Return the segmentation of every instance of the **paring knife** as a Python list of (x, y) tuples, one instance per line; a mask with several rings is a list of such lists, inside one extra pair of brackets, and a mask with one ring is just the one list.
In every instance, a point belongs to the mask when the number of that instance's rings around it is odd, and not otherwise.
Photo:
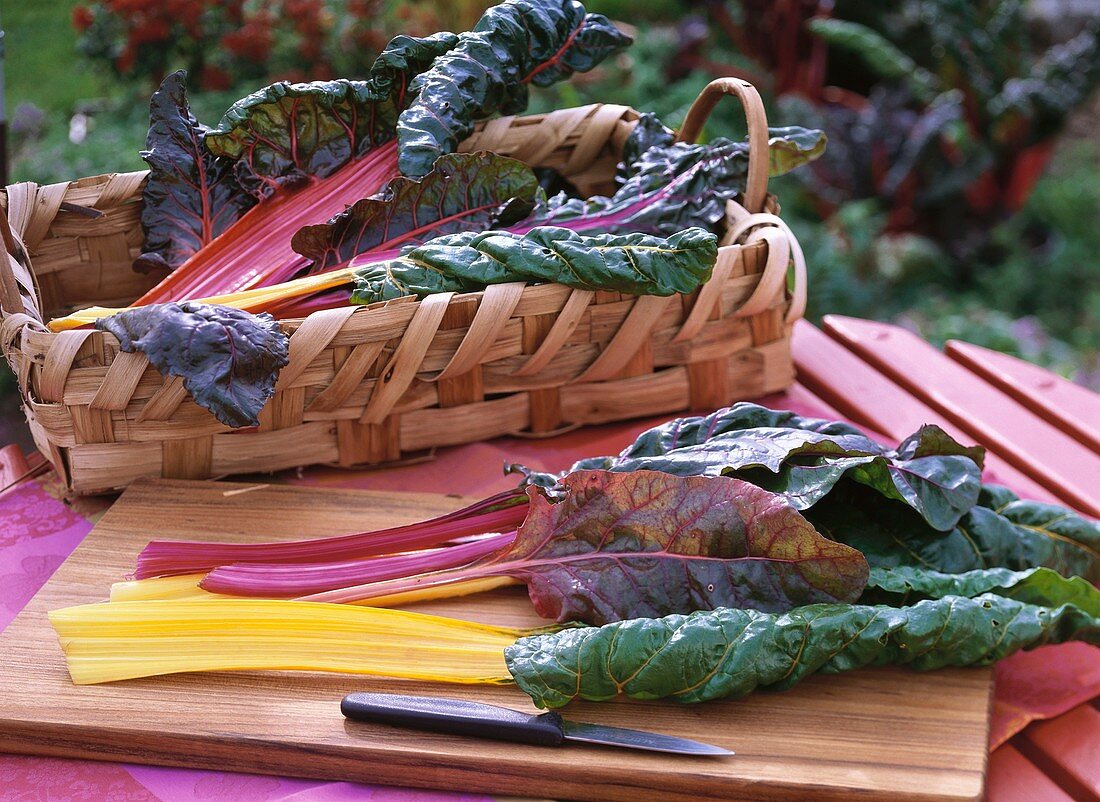
[(349, 719), (444, 733), (489, 738), (514, 742), (558, 747), (566, 741), (572, 741), (686, 755), (729, 756), (735, 753), (716, 746), (687, 739), (637, 730), (567, 721), (555, 712), (533, 715), (502, 707), (460, 699), (395, 695), (376, 693), (353, 693), (346, 696), (341, 703), (341, 712)]

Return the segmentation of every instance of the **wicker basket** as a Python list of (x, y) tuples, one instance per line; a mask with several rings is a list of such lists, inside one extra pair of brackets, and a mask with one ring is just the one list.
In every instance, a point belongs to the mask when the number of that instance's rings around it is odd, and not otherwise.
[[(2, 201), (10, 225), (1, 225), (7, 256), (0, 265), (3, 351), (17, 376), (34, 441), (74, 492), (87, 493), (119, 488), (142, 476), (197, 478), (277, 470), (309, 464), (363, 465), (394, 461), (426, 449), (512, 434), (544, 435), (579, 425), (720, 405), (786, 388), (791, 381), (790, 325), (803, 312), (805, 271), (801, 253), (767, 192), (767, 127), (758, 94), (745, 82), (725, 79), (710, 84), (690, 111), (680, 137), (692, 141), (722, 93), (739, 96), (749, 119), (751, 159), (744, 205), (729, 203), (728, 228), (711, 281), (691, 296), (654, 297), (574, 290), (558, 285), (503, 284), (478, 293), (448, 294), (317, 312), (304, 319), (280, 321), (290, 338), (290, 359), (256, 429), (230, 430), (192, 401), (177, 378), (164, 379), (140, 353), (121, 353), (116, 338), (94, 329), (49, 333), (42, 321), (86, 305), (122, 306), (147, 290), (153, 281), (130, 267), (143, 242), (139, 218), (143, 172), (107, 175), (47, 186), (26, 183), (9, 186)], [(586, 194), (612, 191), (615, 164), (638, 114), (624, 106), (596, 105), (539, 115), (488, 121), (464, 144), (466, 150), (491, 150), (559, 170)], [(796, 280), (789, 294), (787, 276), (792, 261)]]

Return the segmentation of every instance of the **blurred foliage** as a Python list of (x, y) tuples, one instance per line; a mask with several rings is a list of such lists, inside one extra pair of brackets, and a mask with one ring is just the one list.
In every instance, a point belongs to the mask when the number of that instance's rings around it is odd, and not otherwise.
[(99, 0), (74, 7), (71, 21), (78, 32), (77, 49), (94, 64), (122, 81), (135, 82), (152, 91), (169, 71), (182, 67), (188, 71), (194, 88), (224, 90), (247, 81), (261, 84), (279, 80), (300, 81), (362, 76), (391, 37), (399, 32), (420, 35), (442, 30), (465, 30), (475, 22), (486, 4), (480, 0), (451, 0), (447, 3), (371, 0)]

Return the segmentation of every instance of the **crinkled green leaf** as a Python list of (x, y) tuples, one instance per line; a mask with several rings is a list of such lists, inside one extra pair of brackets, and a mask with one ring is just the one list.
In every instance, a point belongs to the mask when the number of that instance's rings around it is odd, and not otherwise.
[(973, 597), (987, 593), (1046, 607), (1056, 607), (1070, 603), (1092, 617), (1100, 617), (1100, 590), (1082, 577), (1067, 578), (1048, 568), (1034, 568), (1023, 571), (1014, 571), (1004, 568), (981, 569), (955, 574), (947, 573), (909, 566), (901, 566), (890, 569), (871, 568), (867, 588), (859, 602), (867, 604), (888, 604), (892, 606), (902, 606), (924, 599), (934, 599), (955, 596)]
[[(950, 530), (976, 502), (980, 488), (981, 449), (963, 447), (936, 426), (925, 426), (901, 443), (897, 450), (888, 450), (849, 425), (793, 415), (743, 402), (703, 418), (678, 419), (645, 432), (618, 457), (589, 459), (576, 463), (571, 470), (599, 468), (615, 471), (654, 470), (681, 475), (735, 475), (774, 492), (784, 494), (797, 509), (806, 509), (818, 503), (844, 477), (869, 486), (886, 497), (900, 501), (918, 511), (934, 529)], [(546, 484), (545, 478), (534, 483)]]
[[(718, 138), (707, 144), (676, 143), (650, 147), (634, 162), (620, 166), (620, 177), (625, 179), (613, 196), (586, 199), (551, 198), (545, 209), (536, 214), (541, 223), (561, 225), (583, 231), (666, 233), (690, 226), (697, 226), (715, 230), (725, 218), (726, 202), (738, 197), (744, 191), (748, 165), (748, 142)], [(823, 132), (791, 127), (774, 130), (782, 133), (771, 139), (769, 150), (776, 151), (775, 161), (788, 168), (813, 160), (824, 150), (825, 138)]]
[(1094, 559), (1100, 562), (1100, 523), (1092, 519), (1086, 518), (1066, 508), (1042, 502), (1021, 499), (1009, 489), (993, 485), (984, 485), (979, 502), (1010, 521), (1019, 531), (1039, 535), (1048, 539), (1075, 544), (1090, 550)]
[(96, 327), (109, 332), (118, 338), (122, 352), (143, 352), (155, 368), (165, 376), (179, 376), (196, 403), (209, 410), (224, 424), (233, 427), (257, 425), (259, 411), (273, 394), (279, 370), (288, 363), (289, 340), (269, 314), (254, 315), (234, 308), (185, 301), (178, 303), (153, 304), (126, 310), (96, 322)]
[(457, 44), (413, 80), (409, 93), (415, 97), (399, 119), (400, 167), (404, 175), (423, 176), (441, 154), (455, 151), (459, 142), (473, 132), (474, 121), (497, 114), (515, 114), (527, 108), (528, 84), (546, 87), (576, 72), (585, 72), (632, 41), (600, 14), (586, 14), (583, 5), (575, 0), (509, 0), (488, 9), (471, 32), (459, 35)]
[(949, 666), (988, 665), (1019, 650), (1073, 639), (1100, 645), (1100, 619), (1072, 605), (1049, 608), (990, 594), (972, 599), (954, 596), (925, 601), (906, 607), (836, 604), (809, 605), (780, 615), (729, 608), (654, 619), (638, 619), (523, 638), (504, 650), (507, 667), (518, 684), (539, 707), (559, 707), (574, 699), (601, 701), (623, 694), (638, 699), (673, 698), (684, 703), (741, 697), (758, 688), (785, 690), (814, 672), (837, 673), (870, 665), (907, 664), (921, 671)]
[(584, 236), (563, 228), (537, 227), (523, 235), (497, 231), (440, 236), (396, 259), (365, 267), (356, 272), (356, 288), (352, 296), (352, 303), (368, 303), (409, 295), (423, 296), (444, 291), (476, 291), (487, 285), (513, 281), (554, 282), (581, 289), (608, 289), (635, 294), (664, 295), (690, 292), (708, 279), (717, 257), (717, 238), (702, 229), (689, 229), (662, 239), (641, 234)]
[(1000, 568), (1021, 571), (1036, 567), (1050, 568), (1065, 576), (1079, 575), (1093, 580), (1100, 577), (1100, 554), (1095, 547), (1099, 525), (1064, 509), (1034, 502), (1015, 501), (1014, 516), (1023, 520), (1061, 518), (1055, 525), (1059, 532), (1040, 526), (1021, 525), (1003, 514), (979, 504), (971, 508), (951, 530), (944, 532), (933, 529), (912, 510), (903, 505), (881, 503), (881, 498), (869, 489), (850, 484), (840, 487), (804, 514), (823, 535), (860, 549), (873, 567), (891, 568), (908, 565), (949, 573), (960, 573), (979, 569)]
[(243, 162), (255, 175), (268, 182), (280, 183), (330, 175), (353, 158), (394, 137), (398, 111), (390, 98), (379, 93), (370, 81), (338, 80), (303, 83), (278, 82), (237, 101), (225, 114), (217, 127), (207, 134), (205, 143), (211, 153)]
[(311, 271), (330, 270), (348, 263), (357, 255), (417, 246), (438, 235), (464, 231), (481, 232), (500, 223), (506, 224), (526, 215), (532, 207), (538, 186), (530, 169), (520, 161), (482, 152), (473, 154), (449, 154), (440, 158), (430, 172), (421, 179), (396, 178), (378, 195), (360, 200), (326, 223), (303, 227), (293, 237), (292, 246), (299, 253), (312, 260)]
[(147, 267), (177, 267), (198, 250), (222, 233), (256, 202), (256, 197), (242, 188), (235, 175), (233, 161), (209, 153), (203, 146), (203, 138), (210, 129), (197, 121), (190, 111), (185, 92), (186, 73), (181, 70), (167, 76), (150, 100), (150, 125), (142, 158), (149, 164), (150, 174), (143, 188), (141, 220), (145, 238), (138, 264)]

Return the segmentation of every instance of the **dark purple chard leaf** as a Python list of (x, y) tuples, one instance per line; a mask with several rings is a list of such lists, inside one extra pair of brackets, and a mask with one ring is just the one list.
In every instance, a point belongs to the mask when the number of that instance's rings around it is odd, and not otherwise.
[(173, 269), (223, 232), (257, 201), (237, 183), (233, 161), (209, 153), (203, 146), (203, 138), (210, 129), (198, 122), (189, 109), (185, 89), (186, 72), (178, 71), (166, 77), (152, 97), (150, 104), (150, 125), (142, 158), (149, 164), (150, 174), (143, 190), (142, 224), (145, 234), (144, 251), (135, 264), (139, 269), (163, 267)]
[(312, 261), (310, 272), (329, 270), (348, 263), (357, 255), (383, 250), (390, 251), (420, 244), (438, 235), (490, 229), (495, 225), (506, 225), (526, 215), (532, 207), (539, 186), (529, 167), (519, 161), (487, 153), (445, 155), (437, 161), (432, 171), (419, 180), (400, 177), (392, 181), (380, 195), (360, 200), (325, 224), (302, 227), (292, 238), (293, 249)]
[(656, 147), (668, 147), (675, 142), (676, 135), (674, 131), (665, 126), (653, 112), (646, 112), (639, 115), (637, 123), (624, 143), (621, 161), (617, 168), (617, 183), (621, 184), (636, 172), (642, 156), (646, 151)]
[(455, 151), (460, 141), (472, 133), (475, 121), (497, 114), (514, 114), (526, 109), (529, 84), (546, 87), (575, 73), (587, 71), (632, 41), (600, 14), (586, 14), (582, 4), (573, 0), (508, 0), (487, 10), (471, 32), (460, 34), (456, 46), (434, 60), (432, 67), (414, 78), (409, 91), (414, 98), (401, 114), (398, 126), (401, 172), (414, 177), (426, 174), (440, 155)]
[(557, 620), (595, 623), (725, 607), (780, 611), (799, 605), (829, 601), (855, 601), (864, 589), (869, 568), (860, 552), (821, 537), (807, 521), (781, 498), (737, 479), (692, 477), (682, 479), (651, 471), (622, 474), (594, 471), (572, 474), (564, 480), (565, 497), (555, 504), (533, 488), (528, 516), (509, 550), (491, 559), (504, 573), (524, 579), (539, 615)]
[(394, 138), (397, 110), (388, 94), (378, 91), (371, 81), (339, 80), (304, 83), (278, 82), (239, 100), (225, 114), (217, 127), (206, 134), (205, 145), (211, 153), (242, 162), (250, 172), (271, 187), (312, 177), (327, 177), (352, 159)]
[(233, 308), (186, 301), (178, 303), (153, 304), (126, 310), (96, 322), (96, 327), (118, 338), (122, 352), (143, 352), (155, 368), (165, 376), (178, 376), (196, 403), (212, 412), (221, 423), (234, 428), (257, 425), (259, 412), (273, 394), (279, 370), (288, 363), (289, 340), (272, 316), (265, 314), (256, 315)]

